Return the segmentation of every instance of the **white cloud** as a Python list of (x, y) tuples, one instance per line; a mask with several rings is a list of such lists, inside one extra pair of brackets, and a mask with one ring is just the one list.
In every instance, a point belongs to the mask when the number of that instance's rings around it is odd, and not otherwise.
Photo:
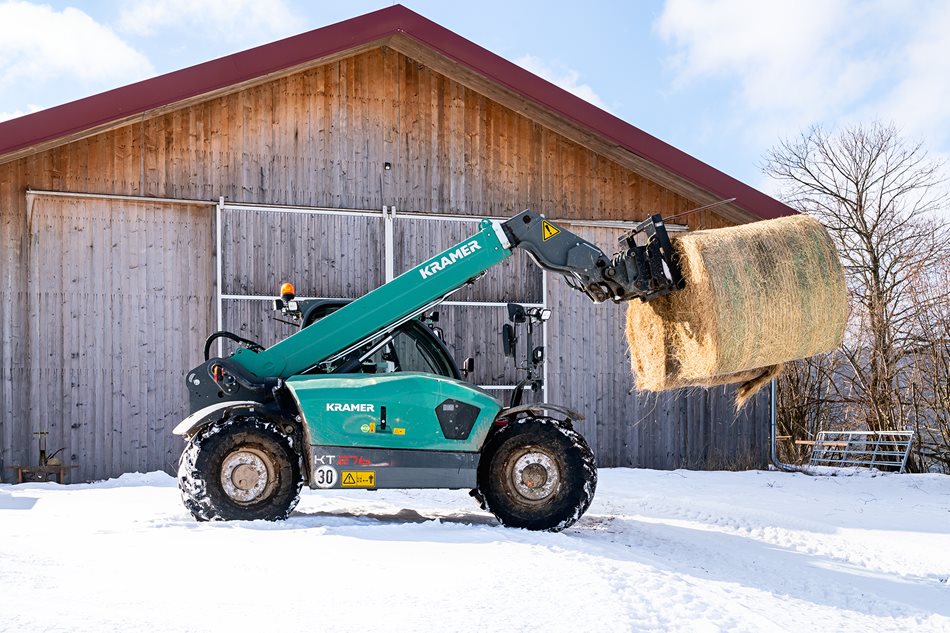
[(880, 101), (868, 107), (865, 116), (871, 115), (895, 120), (905, 133), (927, 137), (933, 142), (942, 144), (945, 152), (950, 151), (950, 37), (950, 3), (936, 3), (932, 10), (922, 12), (919, 23), (902, 48), (898, 58), (899, 73), (895, 76), (893, 86)]
[(798, 2), (762, 2), (754, 0), (720, 0), (713, 2), (694, 0), (669, 0), (655, 26), (661, 37), (677, 46), (677, 52), (667, 61), (675, 73), (677, 86), (681, 86), (709, 77), (735, 77), (739, 85), (737, 100), (743, 108), (766, 119), (773, 118), (798, 127), (851, 104), (881, 79), (878, 59), (855, 50), (856, 38), (864, 31), (865, 13), (844, 0), (802, 0)]
[(575, 70), (566, 67), (554, 68), (540, 58), (529, 54), (519, 58), (514, 62), (519, 66), (602, 109), (609, 111), (603, 100), (590, 85), (581, 82), (579, 73)]
[(70, 7), (58, 12), (48, 5), (38, 5), (27, 2), (2, 2), (0, 6), (0, 87), (26, 81), (32, 82), (61, 79), (118, 84), (143, 78), (154, 71), (147, 58), (128, 45), (109, 28), (97, 22), (81, 10)]
[[(723, 133), (741, 141), (751, 151), (761, 155), (782, 138), (793, 136), (814, 124), (831, 127), (877, 120), (895, 123), (909, 141), (923, 140), (926, 149), (935, 160), (950, 158), (950, 34), (950, 2), (916, 3), (911, 6), (897, 0), (800, 0), (796, 2), (761, 2), (753, 0), (668, 0), (654, 27), (657, 33), (675, 48), (667, 62), (674, 75), (674, 88), (708, 88), (713, 81), (720, 92), (726, 87), (731, 115), (721, 116)], [(759, 188), (773, 191), (767, 180)], [(950, 162), (944, 170), (950, 181)]]
[(33, 104), (29, 104), (26, 111), (20, 109), (10, 112), (0, 112), (0, 122), (20, 117), (43, 109), (41, 106)]
[(288, 35), (302, 28), (304, 22), (288, 8), (284, 0), (137, 0), (123, 4), (117, 25), (122, 31), (141, 36), (150, 36), (162, 29), (180, 27), (195, 29), (220, 37), (234, 36), (244, 44), (248, 36), (258, 35), (260, 40), (271, 39), (275, 36)]
[(933, 148), (950, 141), (950, 40), (950, 3), (908, 4), (891, 0), (801, 0), (794, 2), (762, 2), (758, 0), (668, 0), (654, 28), (676, 51), (666, 60), (674, 75), (674, 87), (683, 88), (711, 80), (735, 88), (731, 96), (735, 117), (731, 124), (745, 128), (749, 138), (764, 139), (767, 145), (816, 123), (829, 124), (877, 119), (894, 122), (906, 132), (926, 137)]

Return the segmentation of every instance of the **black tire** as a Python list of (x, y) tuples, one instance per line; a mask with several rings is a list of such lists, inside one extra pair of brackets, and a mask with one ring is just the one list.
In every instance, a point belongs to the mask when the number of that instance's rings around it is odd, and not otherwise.
[(302, 484), (300, 457), (294, 448), (294, 440), (280, 431), (276, 424), (256, 416), (234, 418), (202, 429), (190, 441), (181, 456), (178, 473), (179, 486), (185, 506), (198, 521), (227, 520), (281, 520), (286, 518), (297, 504)]
[(566, 423), (548, 418), (521, 418), (498, 430), (488, 441), (482, 453), (479, 467), (477, 492), (484, 501), (484, 506), (497, 517), (503, 525), (531, 530), (560, 531), (576, 522), (590, 506), (596, 489), (597, 475), (594, 457), (585, 440)]

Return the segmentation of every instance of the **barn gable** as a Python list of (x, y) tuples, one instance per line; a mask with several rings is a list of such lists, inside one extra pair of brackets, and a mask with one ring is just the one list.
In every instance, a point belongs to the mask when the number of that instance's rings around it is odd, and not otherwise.
[[(529, 206), (562, 218), (636, 219), (651, 211), (680, 212), (696, 203), (545, 126), (389, 48), (383, 47), (132, 123), (19, 159), (28, 167), (30, 188), (204, 200), (226, 199), (251, 203), (374, 209), (390, 203), (404, 210), (473, 214), (507, 215)], [(716, 225), (716, 211), (693, 218), (697, 225)]]
[(469, 41), (402, 6), (398, 5), (333, 25), (26, 116), (0, 124), (0, 162), (6, 161), (208, 98), (380, 47), (392, 48), (501, 103), (536, 120), (654, 180), (666, 188), (704, 203), (734, 198), (736, 202), (719, 208), (719, 212), (738, 222), (791, 214), (794, 210)]
[[(434, 224), (423, 216), (507, 216), (528, 207), (576, 224), (575, 229), (608, 249), (622, 224), (652, 213), (674, 214), (722, 197), (742, 197), (734, 204), (689, 216), (690, 227), (714, 227), (757, 218), (748, 205), (763, 200), (761, 216), (785, 212), (783, 206), (720, 173), (658, 141), (640, 140), (632, 152), (629, 126), (505, 61), (500, 72), (492, 55), (452, 34), (441, 50), (431, 41), (449, 32), (400, 6), (346, 22), (313, 32), (340, 44), (324, 45), (315, 57), (268, 59), (225, 76), (224, 83), (189, 84), (160, 99), (153, 84), (134, 104), (134, 93), (113, 94), (113, 119), (93, 116), (110, 93), (0, 124), (0, 332), (0, 455), (4, 466), (35, 461), (32, 431), (49, 428), (51, 446), (66, 446), (82, 480), (130, 471), (173, 467), (181, 444), (168, 433), (185, 411), (183, 372), (200, 361), (201, 340), (216, 327), (215, 301), (225, 325), (272, 339), (257, 296), (270, 292), (276, 270), (304, 278), (304, 295), (357, 296), (384, 281), (386, 256), (399, 273), (463, 230), (457, 222)], [(460, 356), (480, 355), (480, 382), (510, 383), (515, 376), (490, 352), (504, 314), (499, 305), (510, 299), (553, 305), (561, 317), (551, 322), (549, 399), (584, 410), (590, 419), (584, 428), (604, 465), (682, 466), (741, 453), (764, 455), (763, 403), (757, 403), (734, 425), (726, 392), (640, 398), (630, 395), (619, 307), (594, 307), (520, 260), (455, 305), (446, 308)], [(371, 214), (397, 208), (397, 254), (380, 252), (383, 236)], [(290, 216), (270, 207), (353, 211), (352, 216)], [(54, 135), (41, 133), (52, 112), (61, 123)], [(529, 74), (528, 95), (512, 85)], [(218, 200), (245, 207), (214, 211)], [(611, 120), (625, 129), (598, 133)], [(224, 239), (220, 265), (216, 233)]]

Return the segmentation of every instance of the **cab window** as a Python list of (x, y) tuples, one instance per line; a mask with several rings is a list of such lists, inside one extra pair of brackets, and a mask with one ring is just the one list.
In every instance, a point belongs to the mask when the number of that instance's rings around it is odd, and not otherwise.
[(432, 358), (431, 350), (427, 350), (415, 337), (403, 331), (395, 336), (392, 344), (397, 358), (398, 369), (402, 371), (421, 372), (443, 374)]

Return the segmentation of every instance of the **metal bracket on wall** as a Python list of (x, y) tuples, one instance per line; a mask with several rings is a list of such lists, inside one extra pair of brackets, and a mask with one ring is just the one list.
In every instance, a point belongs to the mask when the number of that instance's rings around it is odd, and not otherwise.
[(394, 279), (394, 262), (395, 258), (394, 249), (394, 225), (396, 214), (396, 207), (383, 205), (382, 210), (384, 225), (384, 258), (385, 280), (388, 283)]

